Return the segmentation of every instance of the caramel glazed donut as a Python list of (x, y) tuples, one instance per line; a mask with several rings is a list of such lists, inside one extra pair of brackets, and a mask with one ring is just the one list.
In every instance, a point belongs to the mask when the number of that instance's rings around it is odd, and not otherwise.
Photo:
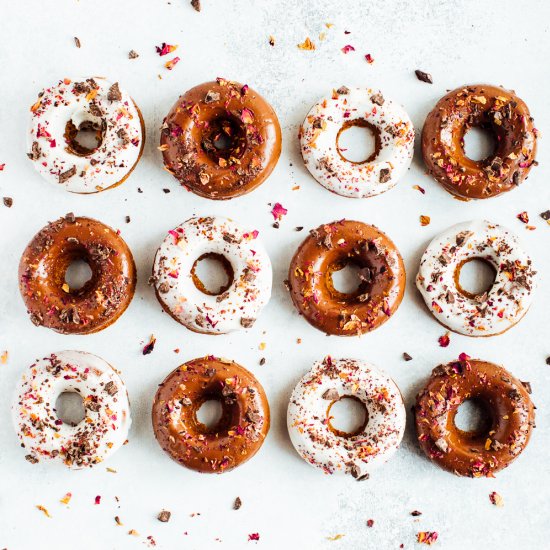
[[(529, 256), (523, 250), (516, 237), (507, 228), (485, 221), (472, 221), (455, 225), (432, 240), (422, 257), (416, 283), (428, 308), (438, 321), (448, 329), (467, 336), (491, 336), (503, 333), (514, 325), (525, 315), (531, 304), (536, 284), (536, 274)], [(459, 280), (461, 267), (473, 260), (482, 260), (494, 269), (495, 279), (490, 289), (481, 295), (471, 294), (461, 287)]]
[[(183, 466), (202, 473), (224, 473), (239, 466), (254, 456), (261, 447), (268, 432), (270, 423), (269, 405), (263, 387), (252, 374), (241, 366), (229, 360), (210, 356), (190, 361), (175, 369), (160, 385), (156, 394), (152, 410), (152, 420), (155, 436), (161, 447), (170, 457)], [(218, 423), (210, 429), (197, 419), (197, 412), (203, 403), (210, 400), (218, 400), (222, 407), (222, 416)]]
[[(459, 360), (435, 368), (425, 388), (418, 394), (415, 409), (418, 439), (425, 454), (441, 467), (460, 476), (479, 477), (483, 476), (492, 477), (494, 473), (508, 466), (525, 448), (529, 441), (534, 424), (534, 406), (529, 396), (530, 386), (521, 382), (500, 366), (477, 359), (471, 359), (463, 354)], [(455, 426), (455, 417), (458, 409), (466, 400), (476, 400), (485, 410), (485, 425), (479, 431), (465, 432)]]
[[(429, 172), (448, 192), (464, 200), (490, 198), (515, 188), (526, 178), (535, 161), (537, 132), (527, 105), (511, 91), (488, 85), (475, 85), (456, 89), (440, 99), (425, 121), (422, 133), (422, 153)], [(479, 127), (487, 130), (493, 135), (495, 144), (494, 152), (487, 158), (477, 161), (468, 158), (464, 151), (464, 136), (471, 127)]]
[[(23, 447), (28, 451), (26, 459), (33, 464), (43, 459), (63, 464), (74, 469), (91, 467), (106, 459), (126, 442), (131, 422), (128, 396), (123, 381), (113, 367), (97, 356), (79, 351), (63, 351), (38, 360), (25, 371), (17, 388), (15, 401), (12, 409), (15, 429)], [(55, 408), (57, 397), (66, 392), (74, 392), (82, 397), (85, 415), (81, 422), (76, 425), (65, 424), (57, 415)]]
[[(372, 471), (387, 461), (396, 451), (402, 439), (405, 427), (406, 413), (401, 393), (393, 380), (367, 362), (350, 359), (334, 359), (327, 357), (321, 362), (317, 362), (311, 370), (302, 378), (293, 391), (288, 408), (287, 421), (291, 441), (299, 454), (305, 461), (329, 474), (338, 473), (349, 474), (357, 480), (367, 479)], [(352, 433), (341, 432), (332, 426), (330, 412), (334, 403), (344, 398), (352, 398), (363, 404), (367, 412), (365, 423)]]
[[(312, 231), (299, 247), (290, 263), (288, 285), (294, 305), (310, 324), (328, 334), (343, 336), (355, 336), (374, 330), (387, 321), (400, 305), (405, 291), (405, 267), (399, 252), (391, 240), (375, 227), (357, 221), (341, 220), (323, 225)], [(348, 294), (339, 292), (334, 288), (331, 274), (342, 269), (350, 263), (360, 267), (359, 276), (360, 283), (356, 291)]]
[[(411, 163), (414, 149), (414, 128), (408, 115), (402, 107), (385, 97), (378, 91), (368, 88), (348, 88), (343, 86), (314, 105), (306, 117), (299, 134), (303, 159), (307, 168), (315, 179), (327, 189), (342, 196), (356, 198), (365, 198), (377, 195), (394, 187), (407, 171)], [(362, 162), (354, 162), (347, 159), (339, 145), (339, 139), (343, 131), (355, 126), (368, 128), (373, 134), (375, 141), (375, 149), (371, 156)]]
[[(246, 231), (233, 221), (222, 217), (205, 217), (190, 219), (169, 232), (156, 254), (151, 281), (155, 288), (157, 297), (163, 308), (177, 321), (192, 331), (207, 334), (221, 334), (252, 327), (261, 311), (270, 299), (272, 284), (272, 271), (270, 259), (258, 238), (258, 230)], [(195, 272), (196, 265), (204, 258), (217, 259), (226, 271), (228, 283), (216, 293), (205, 288)]]
[[(37, 326), (43, 326), (64, 334), (88, 334), (102, 330), (117, 320), (126, 309), (133, 297), (136, 283), (136, 269), (130, 249), (115, 230), (93, 219), (69, 215), (49, 224), (36, 234), (24, 251), (19, 264), (19, 288), (32, 322)], [(93, 276), (80, 288), (72, 290), (65, 281), (66, 270), (74, 260), (84, 260), (90, 267)]]
[(270, 175), (278, 160), (281, 152), (281, 130), (275, 111), (259, 94), (245, 85), (219, 78), (213, 82), (206, 82), (191, 89), (178, 99), (164, 120), (161, 130), (160, 148), (163, 153), (165, 168), (185, 187), (196, 194), (211, 199), (229, 199), (248, 193), (260, 185)]
[[(102, 78), (90, 78), (65, 79), (40, 93), (37, 101), (31, 108), (31, 119), (28, 134), (29, 157), (43, 178), (71, 192), (85, 194), (100, 192), (119, 185), (130, 175), (142, 155), (145, 138), (145, 127), (140, 111), (128, 93), (120, 89), (118, 82), (112, 83)], [(78, 139), (79, 130), (93, 135), (95, 146), (81, 144)]]

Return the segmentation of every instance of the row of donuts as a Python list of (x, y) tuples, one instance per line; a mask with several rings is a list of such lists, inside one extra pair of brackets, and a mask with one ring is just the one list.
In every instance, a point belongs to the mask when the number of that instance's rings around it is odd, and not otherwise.
[[(178, 98), (162, 124), (160, 142), (165, 168), (188, 190), (209, 199), (228, 199), (248, 193), (265, 181), (276, 165), (281, 152), (281, 129), (275, 111), (261, 96), (246, 85), (219, 78), (194, 87)], [(95, 193), (117, 186), (129, 176), (141, 157), (145, 139), (145, 128), (141, 113), (130, 95), (115, 83), (96, 77), (83, 79), (64, 79), (41, 92), (32, 107), (28, 141), (28, 156), (44, 179), (75, 193)], [(511, 91), (489, 85), (462, 86), (444, 96), (427, 116), (422, 133), (422, 152), (429, 173), (451, 193), (464, 200), (489, 198), (513, 189), (526, 178), (535, 161), (537, 132), (526, 104)], [(391, 189), (407, 172), (413, 156), (415, 133), (410, 117), (401, 106), (374, 89), (342, 86), (315, 104), (307, 115), (299, 131), (301, 150), (306, 167), (321, 185), (342, 196), (360, 198), (370, 197)], [(367, 127), (374, 135), (375, 151), (361, 163), (348, 160), (338, 142), (342, 132), (354, 126)], [(495, 151), (485, 159), (474, 162), (464, 152), (464, 135), (472, 127), (483, 127), (495, 137)]]
[[(271, 295), (273, 267), (256, 230), (244, 229), (234, 221), (220, 217), (195, 217), (168, 231), (156, 254), (150, 281), (163, 308), (177, 321), (193, 331), (206, 334), (221, 334), (252, 327)], [(23, 252), (19, 267), (19, 287), (31, 321), (64, 334), (88, 334), (102, 330), (118, 319), (132, 300), (136, 283), (136, 271), (131, 251), (118, 232), (96, 220), (70, 214), (49, 224), (37, 233)], [(340, 220), (312, 229), (294, 254), (286, 283), (295, 307), (310, 324), (328, 334), (351, 337), (372, 331), (387, 321), (398, 309), (405, 291), (405, 269), (401, 255), (392, 240), (375, 227), (358, 221)], [(515, 236), (502, 226), (483, 221), (457, 224), (435, 238), (423, 253), (416, 282), (428, 308), (439, 322), (451, 330), (469, 336), (492, 336), (506, 331), (522, 318), (531, 304), (537, 274), (532, 261)], [(465, 263), (478, 259), (488, 263), (497, 275), (489, 290), (480, 295), (471, 294), (460, 285), (460, 272)], [(207, 289), (196, 273), (197, 263), (206, 258), (217, 259), (227, 274), (227, 283), (217, 291)], [(350, 264), (358, 266), (359, 283), (355, 291), (344, 293), (335, 289), (332, 274)], [(65, 279), (68, 266), (79, 258), (90, 266), (92, 276), (81, 288), (71, 288)]]
[[(406, 418), (402, 395), (394, 381), (368, 362), (354, 359), (334, 359), (329, 356), (317, 363), (297, 384), (291, 395), (287, 413), (288, 432), (295, 449), (305, 461), (328, 474), (347, 474), (358, 480), (367, 479), (373, 470), (386, 462), (397, 450), (404, 434)], [(28, 461), (34, 464), (40, 461), (60, 463), (75, 469), (91, 467), (103, 461), (127, 442), (131, 419), (128, 395), (120, 375), (103, 359), (81, 351), (63, 351), (38, 360), (25, 370), (17, 389), (13, 410), (15, 428)], [(414, 411), (418, 441), (425, 454), (439, 466), (460, 476), (477, 477), (490, 476), (509, 465), (527, 446), (534, 424), (534, 408), (525, 385), (500, 366), (463, 355), (458, 360), (435, 368), (425, 388), (418, 394)], [(189, 361), (172, 371), (159, 386), (152, 407), (153, 430), (159, 445), (171, 458), (183, 466), (202, 473), (222, 473), (232, 470), (253, 457), (262, 445), (270, 427), (270, 409), (264, 390), (253, 374), (231, 360), (209, 356)], [(365, 422), (352, 432), (342, 432), (332, 425), (331, 407), (343, 398), (355, 399), (366, 409)], [(455, 427), (454, 418), (459, 406), (468, 399), (481, 400), (487, 409), (489, 423), (479, 432), (463, 432)], [(57, 397), (63, 392), (75, 392), (81, 397), (85, 411), (83, 420), (75, 425), (66, 424), (58, 417), (55, 405)], [(223, 413), (215, 426), (207, 426), (198, 420), (197, 411), (207, 400), (218, 400)]]

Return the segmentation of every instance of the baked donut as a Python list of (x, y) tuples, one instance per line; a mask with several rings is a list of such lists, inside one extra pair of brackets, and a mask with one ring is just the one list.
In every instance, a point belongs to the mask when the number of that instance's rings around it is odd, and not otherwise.
[[(329, 355), (321, 362), (316, 362), (312, 369), (301, 379), (293, 391), (288, 405), (287, 422), (291, 441), (299, 454), (305, 461), (329, 474), (340, 473), (349, 474), (358, 480), (366, 479), (372, 471), (387, 461), (396, 451), (402, 439), (405, 427), (406, 413), (401, 393), (394, 381), (368, 362), (351, 359), (332, 359)], [(363, 404), (367, 412), (365, 423), (352, 433), (341, 432), (333, 427), (331, 421), (331, 407), (342, 398), (352, 398)]]
[[(136, 270), (131, 251), (118, 232), (96, 220), (69, 214), (46, 226), (35, 235), (24, 251), (19, 264), (19, 287), (32, 322), (37, 326), (43, 326), (64, 334), (90, 334), (104, 329), (117, 320), (127, 308), (133, 297), (136, 283)], [(77, 260), (84, 260), (89, 266), (93, 275), (80, 289), (71, 289), (65, 281), (65, 274), (70, 264)]]
[(276, 165), (281, 152), (281, 130), (275, 111), (259, 94), (245, 85), (219, 78), (212, 82), (206, 82), (195, 87), (180, 96), (164, 120), (161, 131), (160, 149), (163, 153), (165, 167), (187, 189), (200, 196), (217, 200), (229, 199), (248, 193), (264, 182)]
[[(418, 394), (415, 407), (416, 427), (421, 448), (428, 457), (441, 467), (460, 476), (477, 477), (485, 476), (492, 477), (494, 473), (508, 466), (526, 448), (534, 425), (534, 406), (524, 385), (501, 366), (476, 359), (464, 358), (435, 368), (425, 388)], [(485, 411), (485, 425), (478, 431), (465, 432), (455, 426), (455, 417), (459, 406), (470, 399), (479, 403)]]
[[(180, 366), (167, 376), (157, 390), (152, 409), (152, 421), (155, 436), (161, 447), (173, 460), (186, 467), (202, 473), (222, 473), (236, 468), (254, 456), (262, 445), (270, 427), (270, 415), (268, 401), (262, 386), (252, 374), (241, 366), (230, 360), (210, 356), (192, 360)], [(222, 407), (222, 415), (219, 421), (213, 428), (209, 428), (197, 419), (197, 413), (204, 402), (218, 400)]]
[[(425, 121), (422, 133), (422, 151), (424, 160), (430, 174), (450, 193), (461, 199), (483, 199), (492, 197), (515, 188), (526, 178), (535, 160), (537, 133), (527, 105), (514, 93), (503, 88), (487, 85), (474, 85), (456, 89), (440, 99)], [(494, 152), (488, 157), (478, 161), (467, 158), (464, 149), (464, 136), (473, 126), (484, 129), (494, 136)]]
[[(128, 396), (124, 383), (113, 367), (97, 356), (82, 351), (63, 351), (37, 360), (24, 372), (17, 388), (15, 400), (12, 409), (15, 429), (23, 447), (27, 452), (26, 459), (33, 464), (45, 460), (61, 463), (73, 469), (91, 467), (105, 460), (126, 442), (131, 422)], [(65, 423), (56, 415), (56, 400), (62, 393), (77, 393), (82, 399), (85, 416), (76, 426)]]
[[(391, 240), (375, 227), (361, 222), (346, 220), (341, 220), (323, 225), (312, 231), (299, 247), (290, 264), (288, 285), (294, 305), (310, 324), (328, 334), (343, 336), (354, 336), (374, 330), (384, 323), (398, 308), (404, 295), (406, 279), (404, 263), (399, 252)], [(358, 266), (360, 283), (356, 291), (348, 294), (337, 291), (334, 287), (332, 274), (351, 264)]]
[[(331, 95), (322, 99), (312, 107), (301, 126), (299, 134), (303, 159), (307, 168), (315, 179), (327, 189), (339, 195), (355, 198), (368, 198), (384, 192), (394, 187), (407, 171), (411, 163), (414, 149), (414, 128), (409, 116), (401, 106), (382, 95), (380, 91), (369, 88), (349, 88), (342, 86)], [(342, 132), (354, 126), (369, 128), (375, 138), (375, 151), (365, 160), (360, 162), (348, 161), (338, 143)]]
[[(53, 86), (45, 89), (39, 94), (37, 102), (31, 107), (31, 117), (28, 135), (28, 156), (44, 179), (71, 192), (85, 194), (100, 192), (114, 187), (125, 181), (137, 164), (142, 154), (145, 138), (145, 128), (142, 116), (137, 106), (128, 93), (120, 89), (118, 82), (112, 83), (103, 78), (64, 78)], [(79, 131), (88, 132), (91, 144), (78, 139)]]
[[(422, 256), (416, 282), (417, 287), (422, 295), (427, 306), (438, 322), (452, 331), (468, 336), (491, 336), (501, 334), (513, 326), (525, 315), (531, 304), (536, 284), (536, 274), (531, 259), (522, 248), (516, 236), (502, 226), (485, 221), (471, 221), (455, 225), (433, 239)], [(495, 273), (495, 280), (489, 290), (480, 295), (472, 294), (462, 288), (459, 281), (461, 268), (471, 260), (482, 260), (492, 267)]]
[[(164, 309), (177, 321), (193, 331), (206, 334), (221, 334), (252, 327), (261, 310), (268, 302), (271, 296), (272, 278), (271, 262), (263, 246), (257, 238), (258, 230), (246, 231), (233, 221), (222, 217), (201, 217), (190, 219), (169, 232), (157, 252), (154, 263), (152, 281), (159, 301)], [(227, 273), (228, 283), (216, 293), (206, 289), (195, 272), (196, 265), (205, 258), (217, 259)]]

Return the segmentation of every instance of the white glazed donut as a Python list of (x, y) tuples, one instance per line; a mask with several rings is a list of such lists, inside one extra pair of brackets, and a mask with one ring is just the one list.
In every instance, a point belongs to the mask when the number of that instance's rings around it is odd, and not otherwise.
[[(257, 238), (258, 231), (246, 231), (233, 221), (222, 217), (196, 217), (188, 220), (169, 232), (157, 252), (154, 263), (152, 280), (159, 300), (165, 309), (174, 319), (195, 332), (210, 334), (221, 334), (252, 326), (260, 312), (270, 299), (272, 283), (272, 269), (270, 260), (262, 244)], [(219, 294), (209, 294), (201, 285), (193, 272), (197, 261), (205, 257), (212, 257), (223, 260), (231, 283)]]
[[(288, 429), (293, 445), (304, 460), (328, 474), (339, 473), (349, 474), (358, 480), (366, 479), (372, 470), (386, 462), (397, 450), (404, 433), (406, 414), (400, 390), (392, 379), (367, 362), (350, 359), (333, 359), (327, 356), (322, 362), (318, 362), (298, 383), (291, 395), (287, 416)], [(366, 425), (353, 435), (345, 437), (330, 425), (330, 408), (334, 402), (344, 397), (352, 397), (363, 403), (368, 413)]]
[[(131, 97), (115, 83), (97, 77), (88, 79), (80, 78), (62, 80), (52, 87), (44, 89), (39, 95), (38, 100), (31, 108), (31, 118), (28, 133), (28, 155), (38, 172), (48, 181), (71, 192), (85, 194), (98, 192), (114, 187), (126, 179), (139, 160), (144, 144), (144, 128), (141, 114)], [(73, 138), (77, 131), (86, 128), (95, 132), (102, 138), (97, 149), (82, 148)]]
[[(358, 198), (366, 198), (380, 194), (394, 187), (407, 171), (413, 158), (414, 140), (414, 128), (409, 116), (401, 106), (386, 98), (378, 91), (368, 88), (353, 88), (341, 87), (330, 96), (324, 98), (311, 108), (300, 130), (301, 151), (306, 166), (314, 178), (322, 185), (334, 193), (347, 197)], [(340, 132), (352, 126), (367, 126), (375, 136), (376, 143), (375, 151), (371, 157), (362, 162), (353, 162), (345, 159), (337, 146)]]
[[(439, 322), (452, 331), (469, 336), (490, 336), (502, 333), (518, 322), (528, 310), (536, 284), (536, 275), (530, 258), (522, 248), (516, 236), (504, 227), (485, 221), (471, 221), (458, 224), (448, 229), (432, 240), (422, 257), (416, 283), (429, 309)], [(474, 259), (484, 260), (494, 268), (496, 275), (494, 283), (486, 293), (476, 296), (464, 291), (458, 281), (460, 270), (465, 263)]]
[[(38, 360), (25, 370), (16, 391), (15, 401), (12, 409), (15, 428), (22, 445), (28, 452), (26, 458), (33, 464), (43, 459), (63, 463), (70, 468), (79, 469), (92, 466), (106, 459), (126, 442), (131, 422), (128, 395), (122, 379), (108, 363), (95, 355), (78, 351), (63, 351)], [(55, 406), (58, 396), (66, 392), (77, 392), (82, 398), (85, 411), (85, 418), (75, 426), (63, 423), (56, 414)]]

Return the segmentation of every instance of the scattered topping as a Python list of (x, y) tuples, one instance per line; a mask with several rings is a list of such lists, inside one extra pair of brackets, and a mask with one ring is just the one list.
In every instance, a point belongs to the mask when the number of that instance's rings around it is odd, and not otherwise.
[(411, 513), (411, 516), (417, 517), (422, 515), (422, 512), (421, 512), (417, 510), (413, 510)]
[(71, 492), (67, 492), (64, 497), (60, 499), (60, 502), (63, 504), (68, 505), (72, 497), (72, 493)]
[(315, 45), (308, 36), (303, 42), (297, 45), (298, 48), (302, 50), (309, 50), (307, 51), (315, 50)]
[(135, 59), (139, 57), (139, 55), (136, 51), (132, 49), (128, 54), (128, 58), (131, 59)]
[(418, 533), (417, 534), (417, 542), (420, 543), (428, 545), (432, 545), (433, 544), (437, 541), (438, 537), (438, 533), (436, 532), (420, 532)]
[(143, 351), (142, 350), (143, 355), (147, 355), (151, 353), (154, 349), (156, 342), (156, 338), (153, 334), (152, 336), (151, 334), (149, 342), (144, 346)]
[(345, 45), (341, 50), (344, 54), (355, 51), (355, 48), (351, 45), (347, 44), (349, 45)]
[(74, 37), (74, 41), (77, 48), (81, 48), (81, 43), (78, 37)]
[(374, 520), (372, 519), (368, 519), (366, 523), (367, 527), (372, 528), (374, 524)]
[(13, 204), (13, 199), (10, 197), (3, 197), (3, 203), (7, 208), (11, 208)]
[(234, 510), (238, 510), (240, 509), (242, 505), (242, 501), (241, 501), (240, 497), (236, 497), (235, 502), (234, 500), (233, 508)]
[[(541, 213), (540, 212), (540, 217), (544, 220), (548, 222), (550, 222), (550, 210), (548, 210)], [(0, 168), (1, 170), (1, 165)]]
[(420, 222), (422, 226), (426, 226), (430, 224), (431, 219), (430, 217), (425, 215), (421, 215), (420, 218)]
[(431, 84), (433, 83), (432, 75), (423, 71), (419, 70), (415, 70), (415, 74), (418, 80), (422, 81), (423, 82)]
[(191, 6), (196, 10), (194, 11), (200, 12), (201, 10), (201, 4), (200, 0), (191, 0)]
[(252, 533), (248, 535), (248, 541), (258, 541), (260, 540), (260, 536), (259, 533)]
[(414, 185), (413, 188), (414, 189), (419, 191), (423, 194), (425, 194), (425, 189), (418, 185)]
[(521, 222), (526, 224), (529, 223), (529, 216), (527, 212), (528, 211), (524, 211), (522, 212), (521, 212), (516, 216)]
[(489, 496), (490, 502), (495, 506), (500, 507), (504, 506), (503, 499), (499, 494), (495, 492), (490, 492)]
[(374, 59), (371, 55), (370, 53), (365, 55), (365, 60), (366, 58), (367, 63), (371, 64), (374, 63)]
[(176, 50), (178, 47), (178, 45), (171, 45), (164, 42), (163, 42), (161, 46), (156, 46), (156, 51), (159, 55), (160, 56), (164, 56), (169, 54)]
[(279, 221), (287, 214), (288, 210), (281, 205), (281, 204), (277, 202), (273, 207), (271, 211), (271, 212), (273, 216), (276, 221)]
[(446, 347), (449, 345), (450, 341), (450, 336), (448, 331), (447, 333), (439, 337), (438, 341), (440, 346), (442, 347)]
[(178, 57), (174, 57), (173, 59), (165, 63), (165, 67), (169, 70), (172, 70), (175, 66), (180, 60), (180, 58)]
[(123, 526), (123, 524), (120, 519), (119, 516), (115, 516), (114, 520), (118, 524), (116, 525)]
[(157, 518), (159, 521), (165, 523), (169, 521), (171, 517), (171, 512), (166, 510), (163, 510), (158, 514)]
[(94, 504), (96, 505), (100, 505), (101, 501), (101, 496), (99, 495), (97, 495), (94, 500)]
[(346, 535), (342, 534), (337, 534), (333, 536), (329, 536), (325, 538), (330, 541), (336, 541), (341, 539)]
[(44, 506), (40, 505), (36, 505), (36, 508), (42, 512), (46, 517), (50, 518), (52, 517), (49, 512)]
[(273, 47), (275, 44), (275, 40), (274, 36), (270, 35), (269, 38), (269, 45)]
[(119, 83), (115, 82), (109, 89), (108, 93), (107, 98), (110, 101), (119, 101), (122, 99), (122, 95), (120, 90), (119, 87)]
[(405, 352), (403, 354), (403, 359), (406, 361), (411, 361), (413, 359), (412, 356)]

